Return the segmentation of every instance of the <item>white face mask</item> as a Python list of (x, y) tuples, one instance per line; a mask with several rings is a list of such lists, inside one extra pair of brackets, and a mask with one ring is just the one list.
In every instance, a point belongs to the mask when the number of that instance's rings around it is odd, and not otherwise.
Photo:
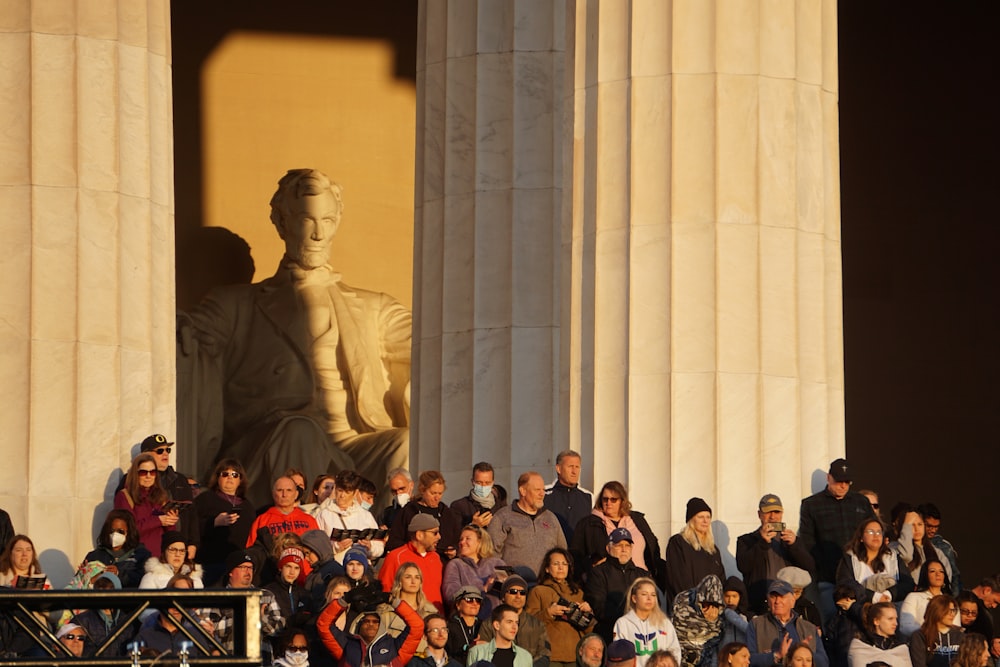
[(396, 495), (396, 501), (399, 507), (405, 506), (409, 502), (410, 498), (410, 494), (404, 492)]
[(112, 532), (110, 535), (110, 542), (113, 549), (118, 549), (123, 546), (126, 540), (126, 536), (124, 534), (116, 532)]
[(484, 498), (488, 497), (491, 493), (492, 489), (492, 485), (474, 485), (472, 491), (475, 496), (479, 498)]
[(308, 652), (286, 651), (284, 657), (284, 661), (289, 664), (298, 666), (300, 665), (308, 665)]

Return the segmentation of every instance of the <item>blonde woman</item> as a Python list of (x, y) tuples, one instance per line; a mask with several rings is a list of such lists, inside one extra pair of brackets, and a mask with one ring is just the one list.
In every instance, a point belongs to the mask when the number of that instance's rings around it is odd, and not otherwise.
[[(438, 612), (437, 608), (427, 600), (422, 588), (423, 578), (419, 566), (413, 562), (408, 562), (401, 565), (396, 573), (393, 586), (390, 593), (392, 599), (399, 599), (408, 603), (422, 619)], [(381, 628), (394, 637), (398, 637), (407, 627), (405, 620), (397, 614), (390, 604), (379, 605), (378, 612), (381, 618)], [(422, 635), (416, 653), (422, 655), (427, 649), (426, 637)]]
[(688, 501), (686, 511), (686, 525), (681, 532), (671, 537), (666, 547), (666, 588), (664, 592), (667, 600), (672, 602), (679, 593), (695, 587), (708, 575), (716, 575), (722, 581), (727, 580), (720, 553), (714, 542), (714, 538), (711, 531), (712, 511), (708, 504), (701, 498), (695, 497)]
[(635, 667), (643, 667), (652, 654), (658, 650), (668, 650), (676, 661), (681, 665), (681, 651), (678, 636), (673, 625), (658, 605), (657, 589), (653, 580), (647, 577), (640, 577), (631, 584), (626, 595), (626, 613), (614, 623), (613, 640), (624, 639), (634, 644), (636, 648)]

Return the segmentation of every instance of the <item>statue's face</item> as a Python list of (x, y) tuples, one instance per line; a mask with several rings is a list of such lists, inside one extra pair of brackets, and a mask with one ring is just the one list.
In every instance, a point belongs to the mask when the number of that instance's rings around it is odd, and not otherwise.
[(327, 264), (331, 242), (339, 224), (339, 216), (338, 205), (332, 193), (328, 191), (317, 195), (305, 195), (288, 202), (288, 212), (278, 227), (278, 231), (286, 246), (286, 255), (304, 268), (313, 269)]

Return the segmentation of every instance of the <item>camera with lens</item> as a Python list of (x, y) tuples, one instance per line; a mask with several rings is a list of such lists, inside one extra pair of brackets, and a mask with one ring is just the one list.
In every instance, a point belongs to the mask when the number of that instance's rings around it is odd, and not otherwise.
[(558, 601), (559, 606), (568, 607), (568, 611), (563, 614), (562, 619), (567, 622), (575, 628), (582, 631), (588, 629), (593, 622), (595, 617), (593, 613), (582, 610), (578, 603), (569, 601), (561, 597)]

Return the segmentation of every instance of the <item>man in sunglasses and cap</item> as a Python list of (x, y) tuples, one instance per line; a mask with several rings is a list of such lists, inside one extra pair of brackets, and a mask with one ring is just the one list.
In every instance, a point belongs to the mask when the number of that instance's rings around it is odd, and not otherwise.
[[(501, 590), (501, 603), (517, 611), (519, 624), (515, 640), (515, 644), (526, 649), (533, 657), (533, 667), (548, 667), (551, 653), (550, 644), (545, 625), (537, 618), (531, 614), (525, 613), (526, 601), (528, 587), (526, 582), (520, 575), (510, 575), (504, 580)], [(479, 633), (480, 642), (487, 643), (494, 638), (495, 630), (492, 623), (483, 623)]]

